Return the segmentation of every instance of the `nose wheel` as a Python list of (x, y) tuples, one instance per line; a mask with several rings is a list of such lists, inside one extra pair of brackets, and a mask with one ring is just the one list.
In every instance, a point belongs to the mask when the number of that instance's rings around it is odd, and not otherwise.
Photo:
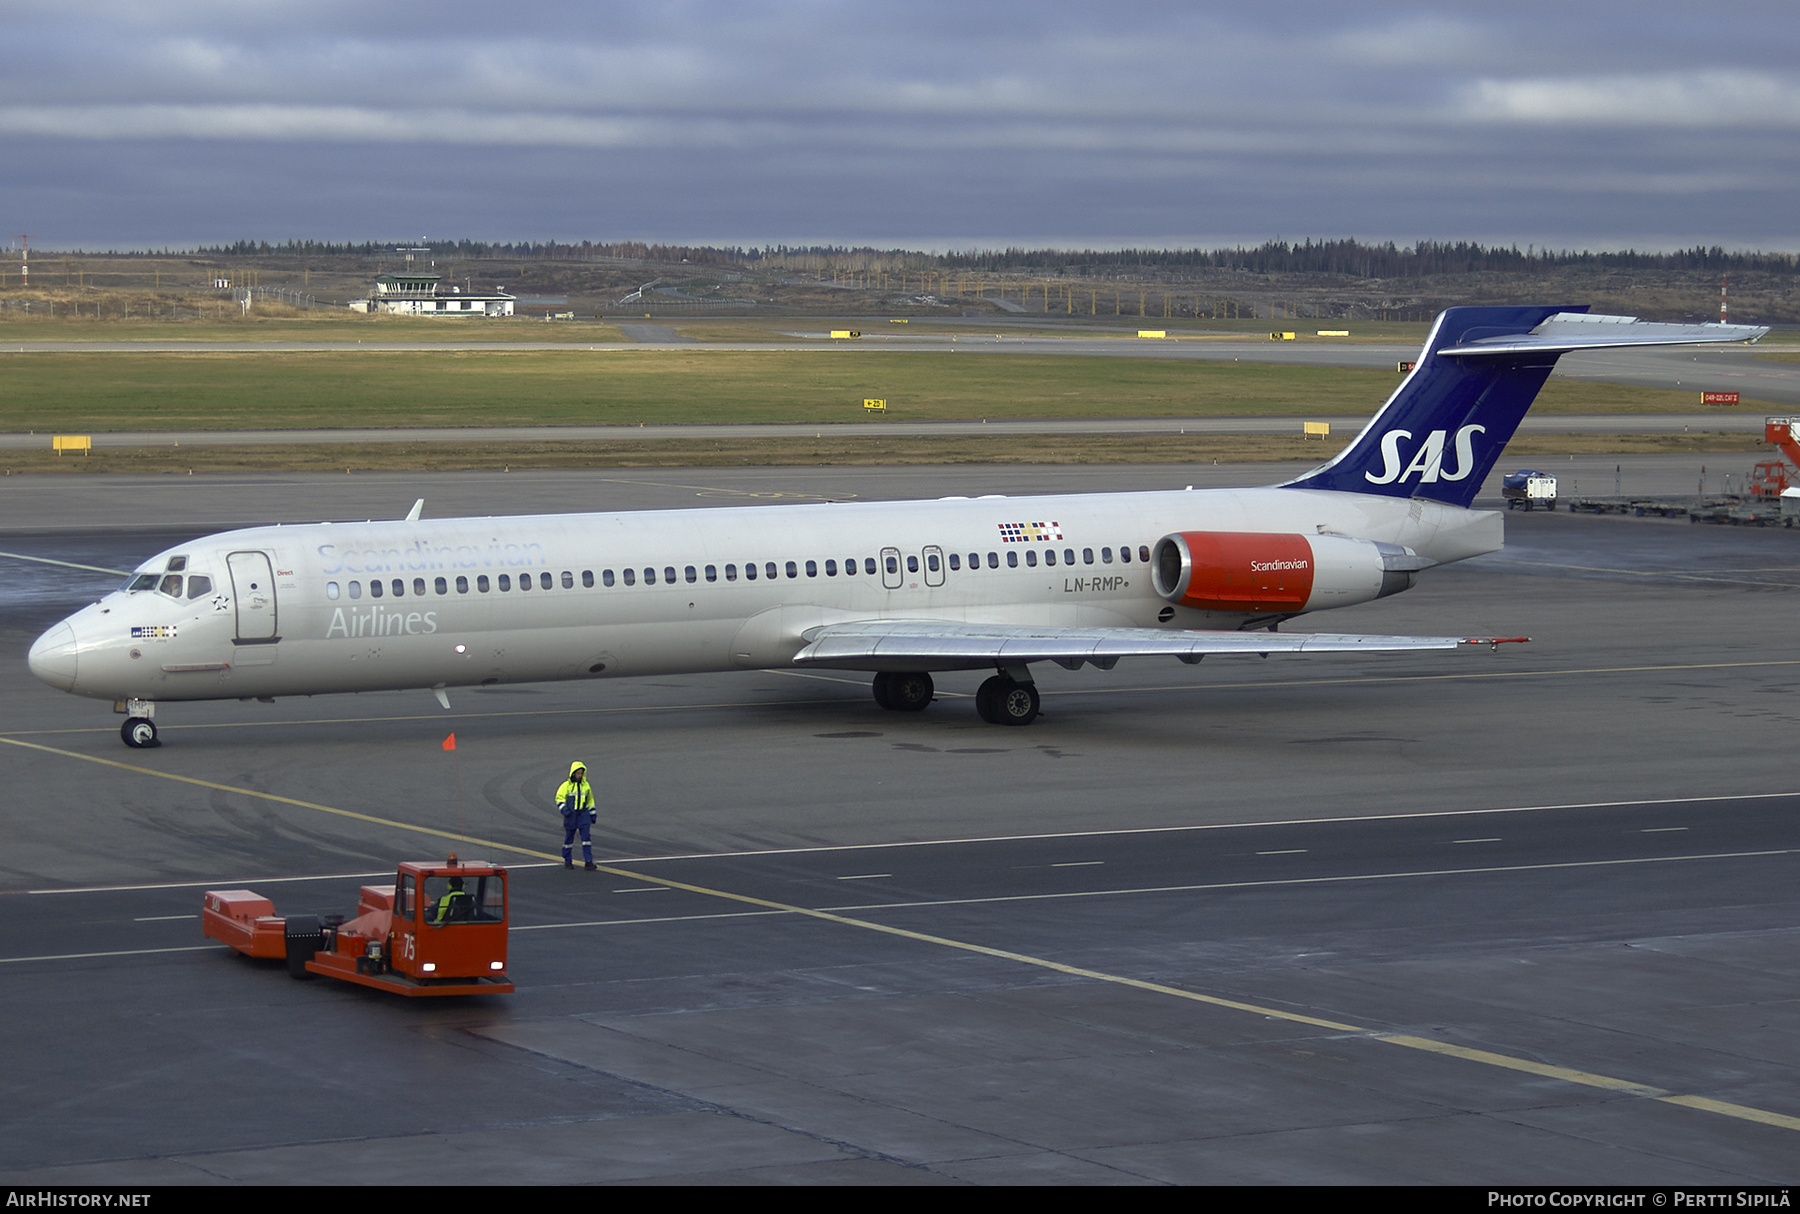
[(136, 749), (146, 749), (160, 746), (157, 727), (152, 719), (139, 717), (133, 717), (126, 720), (121, 728), (121, 738), (127, 746)]

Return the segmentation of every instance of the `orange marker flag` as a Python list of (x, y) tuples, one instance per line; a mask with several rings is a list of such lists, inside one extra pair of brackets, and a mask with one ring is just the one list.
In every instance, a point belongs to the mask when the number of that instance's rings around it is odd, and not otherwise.
[(456, 751), (456, 741), (455, 734), (451, 732), (442, 743), (442, 749), (446, 751)]

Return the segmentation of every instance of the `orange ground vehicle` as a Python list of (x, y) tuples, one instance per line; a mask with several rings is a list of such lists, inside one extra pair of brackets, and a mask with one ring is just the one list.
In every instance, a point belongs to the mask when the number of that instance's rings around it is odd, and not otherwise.
[[(1785, 490), (1800, 481), (1800, 476), (1780, 460), (1758, 462), (1754, 467), (1748, 487), (1749, 494), (1754, 497), (1779, 498)], [(1765, 421), (1765, 441), (1780, 450), (1795, 467), (1800, 468), (1800, 424), (1800, 418), (1788, 417), (1767, 417)]]
[(505, 868), (485, 863), (462, 863), (453, 853), (444, 863), (401, 862), (393, 885), (361, 887), (357, 916), (345, 923), (340, 916), (275, 916), (272, 901), (248, 890), (207, 891), (203, 902), (203, 933), (252, 957), (285, 958), (292, 976), (323, 975), (408, 996), (505, 993), (515, 990), (506, 973), (508, 924)]

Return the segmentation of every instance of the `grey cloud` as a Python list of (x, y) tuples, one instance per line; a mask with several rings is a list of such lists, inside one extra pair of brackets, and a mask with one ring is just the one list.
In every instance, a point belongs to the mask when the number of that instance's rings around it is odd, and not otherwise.
[[(1792, 239), (1782, 192), (1796, 184), (1791, 132), (1800, 108), (1789, 6), (1518, 2), (1506, 8), (1304, 0), (1273, 10), (1222, 4), (673, 3), (654, 5), (415, 3), (99, 3), (12, 5), (0, 58), (0, 206), (34, 232), (63, 224), (67, 244), (300, 235), (360, 238), (401, 230), (473, 235), (762, 240), (1074, 240), (1079, 243), (1306, 235), (1567, 239), (1573, 232), (1726, 243)], [(411, 189), (388, 189), (380, 177), (402, 163)]]

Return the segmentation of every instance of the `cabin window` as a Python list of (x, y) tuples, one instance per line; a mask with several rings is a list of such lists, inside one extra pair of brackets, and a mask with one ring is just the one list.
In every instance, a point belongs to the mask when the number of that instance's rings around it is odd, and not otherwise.
[(1057, 563), (1057, 555), (1055, 549), (1046, 549), (1044, 555), (1044, 561), (1047, 566), (1055, 566)]
[(671, 585), (675, 584), (677, 577), (675, 567), (664, 567), (664, 582)]
[(1150, 559), (1150, 551), (1147, 545), (1140, 545), (1138, 549), (1138, 559), (1144, 563), (1148, 563)]
[(584, 570), (581, 575), (582, 579), (582, 584), (584, 588), (593, 588), (595, 585), (595, 579), (593, 571), (589, 570)]
[(372, 579), (369, 585), (369, 593), (372, 598), (382, 598), (384, 593), (383, 584), (379, 579)]
[(697, 582), (698, 578), (696, 567), (690, 565), (684, 568), (684, 578), (687, 583), (692, 584)]
[(758, 566), (754, 563), (746, 563), (745, 570), (746, 579), (753, 581), (757, 579), (758, 575)]
[(927, 555), (926, 562), (928, 571), (935, 573), (940, 569), (940, 561), (938, 556), (934, 553)]
[(446, 595), (448, 592), (448, 582), (446, 578), (440, 576), (435, 579), (434, 588), (437, 595)]
[(1036, 567), (1038, 562), (1035, 550), (1027, 549), (1024, 554), (1027, 566), (1032, 567)]
[(427, 592), (426, 583), (424, 578), (420, 577), (413, 580), (413, 593), (417, 596), (424, 596)]
[(808, 559), (805, 563), (805, 569), (807, 577), (815, 579), (818, 575), (818, 566), (816, 561)]
[(1122, 546), (1119, 552), (1119, 556), (1121, 563), (1130, 563), (1132, 558), (1131, 555), (1131, 550), (1129, 546)]
[(1083, 548), (1082, 553), (1083, 563), (1090, 565), (1094, 563), (1094, 551), (1090, 548)]
[(391, 589), (393, 597), (404, 597), (405, 591), (405, 580), (397, 578), (391, 581)]
[(899, 572), (898, 558), (894, 556), (886, 556), (884, 559), (887, 573), (892, 574)]
[(907, 568), (910, 573), (917, 573), (919, 570), (919, 563), (917, 555), (908, 555), (906, 559)]
[(725, 567), (725, 581), (734, 583), (737, 579), (737, 565), (728, 563)]
[(327, 582), (326, 587), (326, 595), (329, 600), (338, 600), (340, 591), (338, 583), (334, 582)]
[(775, 579), (778, 575), (777, 565), (773, 562), (766, 562), (764, 566), (765, 577), (771, 580)]
[(532, 579), (530, 573), (521, 574), (518, 580), (518, 589), (521, 591), (528, 591), (532, 589)]
[(552, 575), (548, 571), (540, 573), (539, 578), (540, 588), (547, 590), (552, 589), (554, 584), (554, 580)]
[(350, 598), (354, 600), (360, 598), (362, 589), (360, 582), (352, 580), (348, 584), (348, 593)]
[(456, 589), (459, 594), (467, 594), (470, 588), (468, 579), (466, 575), (459, 575), (456, 579)]
[[(574, 585), (574, 576), (572, 572), (568, 571), (563, 571), (561, 575), (562, 585), (564, 589), (572, 589)], [(591, 576), (589, 580), (591, 584)]]
[(603, 585), (609, 588), (613, 586), (615, 581), (614, 571), (608, 569), (603, 571), (601, 576)]
[(657, 579), (654, 567), (646, 567), (643, 571), (643, 576), (644, 584), (647, 586), (656, 584)]
[(1006, 562), (1009, 568), (1018, 568), (1018, 554), (1017, 550), (1009, 550), (1006, 554)]
[(825, 562), (825, 572), (827, 577), (835, 577), (837, 574), (837, 567), (835, 559), (827, 559)]
[(872, 575), (877, 574), (877, 567), (875, 558), (864, 558), (863, 566), (865, 574)]
[(718, 579), (718, 571), (716, 566), (710, 564), (705, 567), (705, 577), (707, 582), (712, 583), (716, 583)]
[(627, 588), (635, 585), (636, 577), (635, 571), (630, 568), (625, 568), (622, 575), (624, 584)]
[(949, 569), (953, 571), (959, 571), (961, 567), (961, 559), (960, 554), (952, 553), (948, 557), (948, 561)]
[(505, 592), (511, 590), (511, 584), (510, 575), (506, 574), (502, 574), (497, 577), (496, 583), (498, 591)]
[(1103, 547), (1100, 551), (1102, 564), (1111, 564), (1113, 559), (1112, 550), (1108, 547)]
[(858, 570), (857, 558), (848, 558), (844, 564), (844, 572), (846, 576), (854, 576)]
[(1074, 549), (1065, 549), (1063, 555), (1065, 564), (1072, 566), (1076, 563)]
[(478, 592), (484, 594), (489, 592), (490, 588), (490, 583), (487, 575), (478, 575), (476, 583)]
[(785, 563), (786, 574), (789, 579), (794, 579), (798, 577), (798, 567), (794, 561), (789, 561)]

